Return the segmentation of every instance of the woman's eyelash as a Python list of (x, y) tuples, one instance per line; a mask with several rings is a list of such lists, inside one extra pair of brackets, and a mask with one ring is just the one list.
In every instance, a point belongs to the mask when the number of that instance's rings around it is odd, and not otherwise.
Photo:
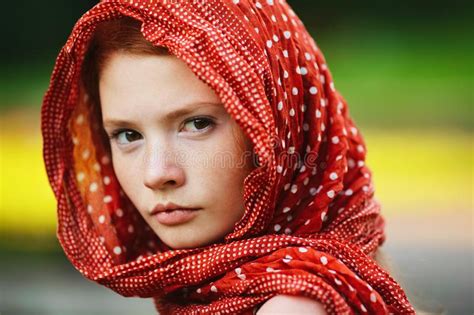
[(110, 139), (114, 139), (118, 137), (118, 135), (122, 133), (123, 132), (132, 131), (134, 130), (126, 129), (119, 129), (112, 131), (112, 132), (109, 136)]
[[(185, 125), (191, 122), (196, 121), (202, 121), (208, 124), (208, 126), (199, 130), (206, 130), (211, 127), (213, 127), (216, 123), (213, 118), (200, 116), (198, 117), (194, 117), (187, 120), (183, 123)], [(126, 132), (132, 132), (139, 133), (131, 129), (121, 128), (113, 131), (111, 133), (108, 137), (110, 138), (108, 139), (116, 139), (121, 133)], [(202, 132), (200, 131), (191, 131), (195, 133), (198, 132)]]
[(194, 133), (198, 132), (202, 132), (212, 127), (216, 124), (214, 120), (213, 119), (209, 117), (204, 117), (200, 116), (198, 117), (194, 117), (185, 121), (184, 124), (185, 125), (191, 122), (194, 122), (199, 121), (204, 122), (208, 124), (205, 128), (201, 129), (198, 130), (200, 131), (194, 131)]

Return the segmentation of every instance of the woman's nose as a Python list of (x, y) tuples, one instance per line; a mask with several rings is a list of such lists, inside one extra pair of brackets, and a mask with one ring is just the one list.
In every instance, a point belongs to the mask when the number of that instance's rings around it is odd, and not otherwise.
[(144, 185), (149, 188), (154, 190), (159, 189), (177, 188), (183, 185), (185, 181), (185, 173), (183, 167), (180, 166), (175, 153), (169, 150), (164, 150), (155, 146), (155, 148), (151, 148), (146, 151), (148, 151), (145, 157), (144, 169)]

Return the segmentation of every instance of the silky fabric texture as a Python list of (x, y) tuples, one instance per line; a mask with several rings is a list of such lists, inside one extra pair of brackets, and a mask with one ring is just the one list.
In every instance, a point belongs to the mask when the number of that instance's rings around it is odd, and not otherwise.
[[(383, 218), (380, 214), (380, 205), (375, 198), (370, 169), (365, 165), (366, 149), (364, 139), (350, 117), (346, 102), (337, 91), (322, 53), (297, 16), (285, 1), (267, 0), (112, 1), (101, 1), (80, 18), (58, 56), (42, 106), (42, 131), (44, 143), (44, 158), (49, 180), (58, 202), (58, 238), (69, 260), (84, 276), (105, 286), (124, 296), (152, 297), (160, 314), (251, 314), (256, 306), (278, 294), (305, 296), (321, 302), (329, 314), (412, 314), (414, 310), (401, 287), (372, 257), (385, 238)], [(186, 63), (195, 74), (215, 90), (227, 110), (251, 140), (260, 165), (245, 179), (245, 213), (232, 232), (214, 245), (191, 249), (171, 250), (152, 232), (122, 190), (114, 174), (109, 151), (96, 116), (81, 83), (81, 68), (94, 29), (100, 22), (129, 16), (142, 22), (141, 31), (147, 40), (157, 46), (163, 46)]]

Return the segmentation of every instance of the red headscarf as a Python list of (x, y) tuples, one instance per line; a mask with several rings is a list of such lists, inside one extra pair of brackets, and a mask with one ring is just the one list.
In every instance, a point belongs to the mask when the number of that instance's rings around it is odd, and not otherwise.
[[(251, 313), (255, 306), (278, 294), (302, 295), (321, 302), (329, 314), (369, 313), (374, 314), (408, 314), (415, 313), (403, 290), (392, 277), (373, 260), (372, 255), (384, 241), (384, 221), (380, 214), (380, 206), (373, 196), (371, 173), (365, 164), (366, 149), (364, 141), (349, 115), (346, 102), (336, 89), (323, 55), (293, 10), (282, 0), (128, 0), (107, 0), (99, 3), (80, 18), (58, 57), (42, 107), (42, 130), (44, 141), (44, 157), (48, 176), (58, 202), (58, 238), (68, 258), (85, 277), (104, 285), (124, 296), (154, 297), (157, 310), (164, 314), (190, 314), (205, 313), (222, 314)], [(194, 73), (216, 91), (228, 111), (252, 141), (261, 165), (245, 179), (245, 214), (222, 242), (201, 248), (174, 250), (169, 248), (153, 233), (121, 190), (114, 173), (109, 154), (101, 140), (86, 105), (89, 100), (81, 85), (81, 67), (92, 33), (99, 22), (129, 16), (142, 22), (141, 31), (147, 40), (157, 46), (163, 46), (187, 64)]]

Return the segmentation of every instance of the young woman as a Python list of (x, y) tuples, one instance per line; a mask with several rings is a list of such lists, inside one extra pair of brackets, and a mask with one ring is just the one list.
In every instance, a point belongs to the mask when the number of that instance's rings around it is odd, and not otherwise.
[(366, 148), (362, 137), (349, 115), (346, 102), (337, 91), (322, 54), (296, 15), (284, 1), (215, 0), (199, 1), (131, 1), (102, 1), (80, 19), (59, 55), (42, 107), (42, 126), (45, 164), (51, 185), (58, 200), (58, 237), (68, 258), (85, 277), (104, 285), (124, 296), (152, 297), (160, 314), (346, 314), (359, 313), (382, 314), (408, 314), (415, 313), (402, 288), (374, 258), (385, 238), (384, 221), (374, 194), (370, 171), (365, 164)]

